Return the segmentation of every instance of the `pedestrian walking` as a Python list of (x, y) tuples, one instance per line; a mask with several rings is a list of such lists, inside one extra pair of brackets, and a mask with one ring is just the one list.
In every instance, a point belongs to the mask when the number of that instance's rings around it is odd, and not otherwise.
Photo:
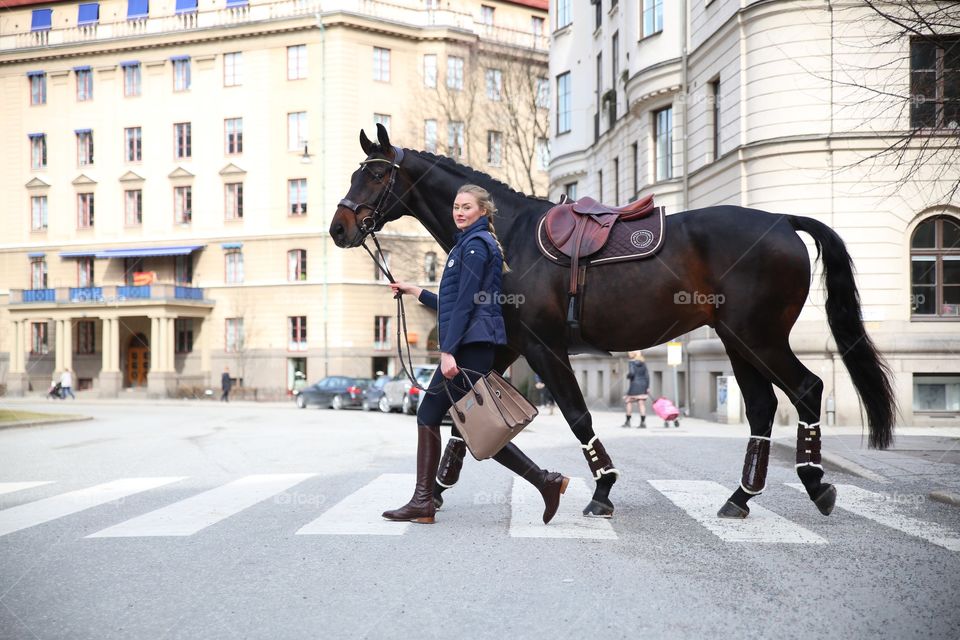
[(630, 358), (628, 368), (627, 378), (629, 382), (627, 393), (624, 397), (626, 418), (622, 428), (631, 428), (632, 403), (637, 403), (640, 419), (637, 428), (646, 428), (646, 403), (649, 392), (649, 373), (641, 351), (633, 351), (628, 354)]
[[(412, 500), (398, 509), (384, 512), (383, 517), (389, 520), (434, 523), (436, 509), (443, 502), (440, 493), (458, 480), (461, 461), (466, 451), (465, 443), (455, 426), (441, 463), (440, 458), (440, 421), (452, 405), (443, 388), (444, 381), (449, 382), (454, 401), (464, 396), (470, 385), (465, 376), (475, 380), (492, 370), (496, 345), (506, 344), (505, 327), (500, 304), (502, 273), (509, 271), (492, 221), (496, 208), (488, 192), (479, 186), (465, 184), (458, 191), (451, 214), (458, 229), (455, 244), (450, 251), (437, 294), (404, 282), (389, 283), (393, 291), (416, 296), (421, 303), (438, 311), (438, 328), (441, 359), (417, 411), (417, 481)], [(560, 498), (569, 480), (559, 473), (543, 470), (531, 460), (513, 443), (508, 443), (493, 459), (536, 486), (544, 500), (543, 522), (548, 523), (556, 513)], [(462, 369), (469, 369), (480, 373), (472, 374)]]
[(72, 390), (73, 378), (71, 370), (69, 368), (65, 368), (60, 376), (61, 392), (61, 397), (65, 400), (68, 394), (73, 400), (77, 399)]
[(229, 368), (225, 367), (221, 377), (221, 384), (222, 394), (220, 400), (223, 402), (229, 402), (229, 396), (232, 386), (232, 380), (229, 373)]
[(553, 416), (555, 404), (553, 396), (542, 380), (539, 375), (535, 373), (534, 376), (534, 385), (538, 395), (537, 398), (538, 406), (543, 407), (549, 407), (549, 414)]

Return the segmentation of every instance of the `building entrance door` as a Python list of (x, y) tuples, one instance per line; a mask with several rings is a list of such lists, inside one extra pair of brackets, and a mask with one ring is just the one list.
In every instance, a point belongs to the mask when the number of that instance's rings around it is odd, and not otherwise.
[(146, 385), (149, 368), (149, 348), (145, 347), (129, 347), (127, 351), (127, 363), (128, 385), (132, 387), (141, 387)]

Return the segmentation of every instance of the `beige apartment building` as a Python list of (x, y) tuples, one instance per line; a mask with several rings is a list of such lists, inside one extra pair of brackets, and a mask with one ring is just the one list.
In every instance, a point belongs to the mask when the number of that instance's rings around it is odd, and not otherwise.
[[(960, 24), (917, 25), (924, 38), (897, 36), (901, 29), (857, 0), (601, 0), (597, 1), (551, 0), (552, 157), (550, 195), (593, 195), (617, 204), (652, 192), (669, 213), (727, 203), (824, 220), (844, 238), (857, 268), (865, 324), (893, 370), (902, 423), (924, 425), (957, 424), (960, 408), (960, 196), (956, 191), (960, 117)], [(705, 327), (684, 337), (677, 389), (662, 346), (648, 352), (654, 395), (672, 395), (696, 417), (734, 418), (743, 408), (719, 406), (733, 374), (719, 338)], [(791, 338), (795, 352), (825, 383), (824, 423), (862, 424), (862, 410), (825, 322), (818, 269), (808, 302)], [(619, 403), (624, 370), (623, 360), (577, 356), (573, 362), (589, 401), (605, 404)], [(782, 395), (779, 421), (790, 423), (797, 418)], [(626, 308), (629, 313), (658, 313), (637, 299)], [(895, 13), (897, 2), (883, 5)]]
[[(155, 396), (200, 394), (218, 386), (224, 368), (260, 398), (282, 397), (301, 370), (311, 382), (329, 374), (364, 376), (397, 371), (393, 299), (366, 252), (338, 250), (327, 237), (329, 221), (360, 159), (359, 129), (385, 123), (395, 144), (450, 155), (529, 191), (546, 195), (548, 155), (547, 0), (152, 0), (106, 0), (98, 2), (10, 0), (0, 16), (0, 202), (0, 383), (9, 394), (42, 393), (65, 367), (74, 370), (75, 387), (108, 398), (128, 391)], [(430, 287), (439, 282), (440, 248), (413, 220), (402, 220), (380, 235), (392, 270), (399, 277)], [(435, 357), (435, 315), (412, 303), (407, 313), (414, 363)], [(502, 111), (507, 100), (523, 108), (510, 119)]]

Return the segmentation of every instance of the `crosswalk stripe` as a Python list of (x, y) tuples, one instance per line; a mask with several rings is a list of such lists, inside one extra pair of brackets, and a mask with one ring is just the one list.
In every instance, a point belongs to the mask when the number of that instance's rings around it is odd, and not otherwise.
[(38, 525), (94, 507), (99, 506), (135, 494), (185, 479), (185, 477), (159, 477), (155, 478), (130, 478), (120, 479), (28, 503), (0, 511), (0, 536)]
[(511, 502), (511, 520), (509, 533), (511, 537), (526, 538), (618, 539), (609, 519), (583, 517), (580, 509), (592, 498), (592, 492), (582, 478), (572, 478), (561, 500), (558, 512), (548, 525), (544, 525), (542, 518), (544, 505), (542, 496), (534, 486), (522, 478), (514, 478)]
[[(836, 484), (838, 496), (836, 506), (882, 525), (922, 539), (952, 551), (960, 551), (960, 535), (939, 524), (922, 520), (905, 515), (901, 512), (904, 506), (897, 503), (896, 495), (888, 495), (872, 492), (853, 485)], [(787, 483), (787, 485), (799, 491), (806, 492), (801, 483)]]
[(381, 512), (404, 505), (410, 498), (417, 479), (414, 474), (384, 474), (348, 496), (296, 532), (297, 535), (401, 535), (406, 532), (411, 523), (386, 521), (381, 516)]
[(651, 485), (703, 526), (723, 540), (729, 542), (783, 543), (792, 544), (826, 544), (828, 540), (754, 503), (750, 503), (750, 516), (742, 520), (723, 519), (717, 516), (717, 511), (729, 497), (730, 490), (715, 482), (709, 481), (675, 480), (648, 480)]
[(312, 473), (298, 474), (268, 474), (247, 476), (172, 504), (168, 506), (142, 515), (87, 536), (87, 538), (185, 536), (192, 535), (299, 483), (316, 475)]
[(33, 482), (10, 482), (0, 483), (0, 495), (11, 493), (27, 489), (52, 483), (52, 481), (37, 481)]

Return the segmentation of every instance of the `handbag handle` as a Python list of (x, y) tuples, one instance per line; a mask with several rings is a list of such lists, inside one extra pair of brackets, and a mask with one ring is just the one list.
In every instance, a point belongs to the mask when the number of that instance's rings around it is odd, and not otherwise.
[[(483, 375), (478, 372), (471, 369), (461, 368), (460, 371), (467, 380), (471, 391), (474, 393), (477, 404), (482, 406), (483, 402), (483, 397), (476, 389), (474, 384), (467, 372), (471, 372)], [(444, 378), (443, 385), (447, 395), (451, 402), (451, 406), (456, 412), (462, 423), (465, 420), (465, 415), (456, 405), (449, 388), (450, 381)]]

